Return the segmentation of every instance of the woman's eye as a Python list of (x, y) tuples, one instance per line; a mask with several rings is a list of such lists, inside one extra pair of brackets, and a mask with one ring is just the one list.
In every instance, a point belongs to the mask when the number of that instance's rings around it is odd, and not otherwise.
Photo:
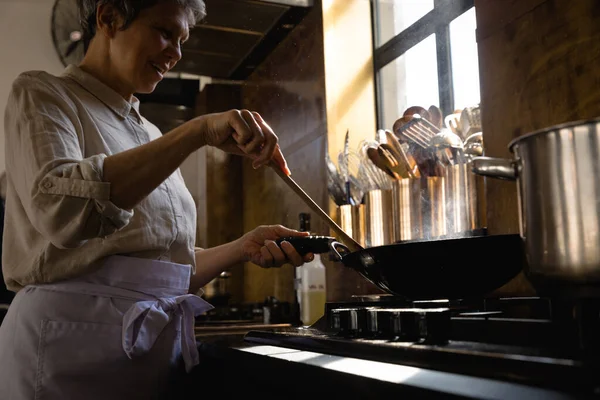
[(166, 30), (162, 29), (158, 29), (160, 33), (163, 38), (168, 39), (170, 38), (170, 33)]

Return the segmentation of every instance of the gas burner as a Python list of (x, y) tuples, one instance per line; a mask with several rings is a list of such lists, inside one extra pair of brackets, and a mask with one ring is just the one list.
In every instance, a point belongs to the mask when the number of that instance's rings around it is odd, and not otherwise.
[(349, 301), (326, 303), (324, 317), (305, 331), (293, 328), (270, 332), (252, 331), (245, 336), (246, 341), (390, 363), (455, 372), (476, 376), (510, 380), (531, 384), (578, 391), (595, 391), (600, 385), (596, 371), (600, 370), (600, 300), (571, 301), (536, 297), (518, 297), (512, 298), (412, 301), (388, 295), (357, 296)]

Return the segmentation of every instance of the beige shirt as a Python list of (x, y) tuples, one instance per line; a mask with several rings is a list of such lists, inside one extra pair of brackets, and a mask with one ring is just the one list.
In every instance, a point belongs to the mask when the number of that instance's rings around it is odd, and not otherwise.
[(57, 77), (41, 71), (32, 71), (21, 74), (13, 84), (5, 115), (7, 192), (2, 264), (4, 278), (8, 288), (15, 291), (29, 284), (53, 282), (81, 275), (94, 270), (106, 256), (117, 254), (189, 264), (195, 269), (194, 248), (196, 225), (196, 208), (179, 170), (174, 173), (132, 210), (120, 209), (110, 201), (110, 184), (102, 180), (103, 164), (106, 157), (146, 143), (161, 136), (159, 129), (140, 115), (138, 99), (128, 102), (114, 91), (76, 66), (68, 66), (62, 76)]

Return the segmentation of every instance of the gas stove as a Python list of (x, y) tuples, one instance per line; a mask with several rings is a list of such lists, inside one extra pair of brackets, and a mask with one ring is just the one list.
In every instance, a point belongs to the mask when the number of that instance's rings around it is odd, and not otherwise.
[(600, 299), (572, 300), (531, 297), (455, 300), (409, 301), (389, 295), (355, 296), (351, 301), (326, 303), (324, 317), (309, 327), (292, 327), (269, 331), (253, 330), (246, 334), (244, 341), (335, 355), (417, 367), (508, 381), (592, 396), (600, 392)]

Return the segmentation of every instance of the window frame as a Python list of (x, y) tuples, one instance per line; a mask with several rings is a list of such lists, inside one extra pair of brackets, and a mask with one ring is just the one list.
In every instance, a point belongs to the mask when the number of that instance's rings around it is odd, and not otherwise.
[(378, 0), (372, 0), (373, 54), (377, 122), (380, 127), (383, 122), (383, 92), (379, 73), (383, 67), (402, 56), (409, 50), (420, 43), (434, 33), (436, 40), (437, 63), (439, 96), (440, 102), (439, 107), (444, 115), (448, 115), (454, 112), (454, 92), (452, 70), (450, 35), (450, 23), (464, 13), (474, 7), (474, 0), (434, 0), (434, 8), (414, 23), (378, 47), (378, 25), (380, 17)]

